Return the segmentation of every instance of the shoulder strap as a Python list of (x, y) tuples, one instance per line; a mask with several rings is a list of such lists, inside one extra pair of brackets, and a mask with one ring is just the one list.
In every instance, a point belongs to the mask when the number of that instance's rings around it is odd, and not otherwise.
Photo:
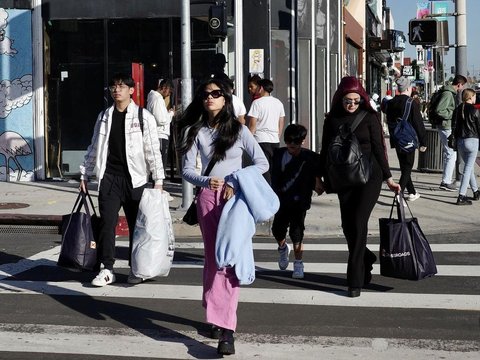
[(411, 107), (413, 100), (412, 98), (408, 98), (405, 106), (403, 115), (401, 119), (403, 120), (401, 121), (407, 121), (411, 110)]
[[(214, 159), (212, 158), (207, 166), (206, 170), (205, 171), (204, 176), (208, 176), (210, 173), (216, 162), (216, 161), (212, 160)], [(200, 191), (200, 187), (198, 186), (196, 187), (195, 196), (198, 195), (199, 191)]]
[(138, 109), (138, 118), (140, 126), (142, 133), (143, 134), (144, 125), (143, 118), (143, 108), (139, 106)]
[(363, 120), (367, 113), (367, 111), (362, 111), (361, 113), (357, 115), (350, 128), (350, 132), (353, 133), (356, 129), (362, 120)]
[(207, 167), (205, 171), (204, 176), (208, 176), (210, 173), (216, 162), (216, 161), (212, 160), (214, 159), (212, 158), (207, 166)]

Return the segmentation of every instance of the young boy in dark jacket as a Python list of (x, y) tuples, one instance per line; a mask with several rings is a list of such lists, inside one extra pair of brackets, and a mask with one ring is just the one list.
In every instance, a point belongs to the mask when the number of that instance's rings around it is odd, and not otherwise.
[(304, 267), (302, 259), (303, 251), (304, 222), (307, 210), (310, 208), (312, 193), (316, 186), (319, 170), (319, 155), (312, 151), (302, 148), (308, 131), (303, 125), (291, 124), (285, 129), (284, 136), (285, 147), (275, 149), (272, 162), (272, 186), (280, 200), (280, 208), (274, 218), (272, 226), (272, 232), (278, 244), (278, 250), (280, 257), (278, 263), (281, 270), (288, 269), (290, 247), (286, 241), (287, 228), (289, 231), (289, 235), (294, 247), (295, 260), (292, 278), (304, 278)]

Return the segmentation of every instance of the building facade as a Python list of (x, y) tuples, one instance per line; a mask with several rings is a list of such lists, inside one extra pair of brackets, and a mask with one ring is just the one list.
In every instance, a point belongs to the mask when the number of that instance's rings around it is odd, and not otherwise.
[[(237, 93), (249, 108), (250, 102), (246, 84), (248, 76), (256, 73), (273, 80), (275, 88), (273, 94), (285, 104), (287, 122), (301, 123), (309, 129), (308, 147), (316, 151), (320, 150), (323, 119), (337, 85), (343, 74), (353, 74), (365, 78), (365, 1), (317, 0), (280, 1), (228, 0), (225, 5), (228, 28), (224, 41), (209, 36), (209, 5), (202, 1), (148, 0), (5, 0), (0, 9), (0, 63), (1, 67), (0, 110), (0, 151), (4, 156), (0, 161), (0, 181), (22, 180), (27, 181), (77, 176), (79, 164), (90, 141), (95, 120), (99, 112), (111, 104), (107, 89), (108, 79), (116, 72), (131, 72), (136, 65), (142, 71), (143, 79), (136, 90), (135, 101), (143, 100), (160, 78), (173, 78), (177, 86), (175, 101), (179, 107), (182, 74), (181, 31), (182, 5), (190, 3), (192, 84), (197, 84), (212, 73), (214, 54), (223, 53), (227, 61), (224, 71), (235, 83)], [(350, 22), (363, 16), (356, 23), (352, 28)], [(359, 4), (360, 13), (353, 8)]]

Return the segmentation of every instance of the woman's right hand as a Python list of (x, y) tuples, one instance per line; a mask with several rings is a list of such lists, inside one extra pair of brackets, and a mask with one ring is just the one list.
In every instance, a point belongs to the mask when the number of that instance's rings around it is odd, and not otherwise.
[(401, 192), (401, 186), (394, 181), (393, 178), (388, 178), (386, 181), (387, 185), (390, 189), (392, 191), (396, 193), (397, 194)]
[(87, 181), (85, 180), (80, 180), (79, 191), (81, 192), (88, 193)]
[(209, 180), (209, 189), (215, 191), (221, 190), (224, 185), (225, 182), (223, 178), (213, 177), (212, 176)]

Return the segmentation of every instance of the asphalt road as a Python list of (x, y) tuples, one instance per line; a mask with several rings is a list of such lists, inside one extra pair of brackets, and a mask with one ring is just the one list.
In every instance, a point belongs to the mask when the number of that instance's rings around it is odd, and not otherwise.
[[(254, 238), (257, 278), (253, 285), (241, 288), (236, 339), (237, 355), (231, 358), (318, 359), (395, 359), (399, 358), (436, 359), (477, 359), (480, 355), (480, 247), (477, 233), (429, 235), (439, 272), (436, 276), (420, 281), (407, 281), (383, 277), (378, 274), (378, 261), (371, 283), (358, 299), (347, 298), (345, 276), (347, 253), (343, 238), (305, 239), (305, 278), (301, 280), (291, 279), (291, 271), (279, 271), (276, 263), (278, 256), (271, 238)], [(125, 282), (128, 274), (126, 240), (119, 237), (117, 244), (116, 283), (101, 289), (90, 287), (91, 273), (73, 272), (56, 266), (60, 242), (60, 236), (44, 234), (0, 234), (0, 359), (64, 359), (68, 353), (68, 359), (216, 359), (216, 342), (207, 337), (209, 327), (204, 322), (204, 314), (201, 305), (201, 269), (203, 258), (200, 237), (177, 239), (174, 265), (168, 277), (155, 279), (133, 287)], [(378, 238), (370, 238), (371, 250), (378, 252)]]

